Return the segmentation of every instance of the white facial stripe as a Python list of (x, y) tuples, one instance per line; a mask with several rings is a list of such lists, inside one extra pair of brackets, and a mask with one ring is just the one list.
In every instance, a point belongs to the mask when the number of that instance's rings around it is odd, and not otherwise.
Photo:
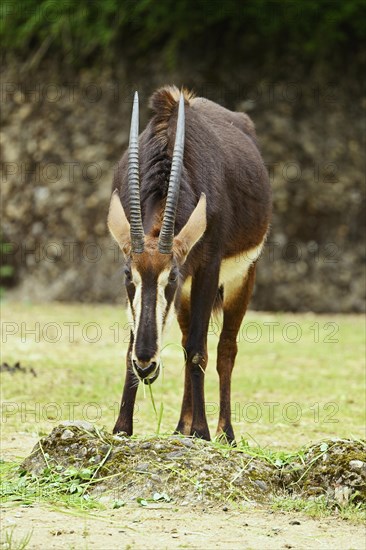
[[(170, 268), (160, 273), (158, 280), (156, 291), (156, 318), (157, 340), (157, 351), (154, 357), (151, 358), (151, 362), (155, 361), (158, 365), (160, 362), (160, 354), (163, 326), (164, 314), (166, 309), (167, 303), (165, 296), (165, 288), (168, 282), (170, 272)], [(142, 288), (142, 282), (140, 274), (138, 273), (136, 269), (132, 269), (132, 274), (135, 287), (135, 294), (133, 302), (133, 307), (135, 314), (134, 334), (137, 335), (141, 316)], [(135, 348), (136, 342), (135, 340), (132, 352), (132, 358), (136, 360)], [(131, 308), (128, 307), (130, 320), (133, 324), (133, 320)], [(170, 308), (168, 317), (171, 318), (171, 310), (174, 308)]]
[(163, 328), (164, 315), (167, 305), (167, 301), (165, 297), (165, 288), (168, 283), (170, 269), (166, 269), (159, 274), (158, 279), (157, 290), (156, 313), (156, 319), (158, 339), (158, 349), (160, 353)]
[(169, 268), (164, 270), (159, 274), (158, 279), (158, 285), (165, 287), (167, 285), (170, 273), (170, 269)]
[(131, 271), (132, 276), (134, 284), (141, 284), (142, 280), (141, 281), (141, 277), (138, 271), (133, 267), (132, 266)]
[(128, 299), (127, 301), (127, 313), (129, 324), (129, 326), (131, 327), (133, 334), (134, 332), (134, 322), (133, 313), (131, 307), (130, 301)]
[[(157, 350), (155, 356), (151, 358), (151, 362), (156, 362), (158, 366), (160, 363), (160, 353), (163, 329), (169, 325), (173, 315), (173, 299), (171, 304), (164, 323), (164, 316), (166, 312), (167, 302), (165, 295), (165, 290), (169, 280), (170, 272), (170, 268), (167, 268), (159, 274), (157, 282), (156, 293), (156, 307), (155, 314), (157, 339), (156, 346)], [(133, 306), (134, 318), (129, 302), (128, 305), (128, 313), (130, 322), (132, 322), (134, 327), (133, 331), (135, 336), (134, 345), (132, 351), (132, 359), (136, 361), (136, 337), (138, 333), (139, 325), (141, 320), (142, 302), (142, 294), (143, 288), (141, 276), (136, 269), (132, 268), (132, 276), (135, 287), (135, 293), (133, 301)]]
[(163, 328), (163, 332), (169, 327), (171, 323), (174, 316), (174, 298), (170, 306), (169, 310), (165, 319), (165, 323)]
[[(133, 301), (134, 320), (133, 318), (131, 309), (129, 306), (129, 316), (131, 316), (130, 323), (131, 321), (134, 328), (134, 333), (135, 337), (136, 337), (140, 320), (141, 313), (142, 281), (140, 275), (136, 269), (132, 268), (131, 271), (133, 280), (135, 287), (135, 293)], [(134, 359), (136, 358), (135, 349), (135, 340), (132, 352), (132, 358)]]

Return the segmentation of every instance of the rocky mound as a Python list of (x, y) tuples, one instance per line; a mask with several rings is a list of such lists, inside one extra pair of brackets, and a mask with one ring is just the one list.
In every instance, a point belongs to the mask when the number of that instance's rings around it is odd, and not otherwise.
[(86, 422), (66, 422), (53, 429), (52, 433), (39, 441), (21, 466), (25, 473), (40, 477), (51, 470), (76, 474), (85, 481), (83, 490), (95, 496), (106, 495), (126, 501), (133, 501), (137, 499), (174, 501), (179, 504), (208, 500), (212, 502), (221, 503), (229, 500), (239, 502), (246, 501), (265, 502), (275, 495), (291, 495), (295, 498), (315, 498), (323, 494), (329, 503), (341, 505), (351, 500), (366, 502), (366, 441), (331, 440), (314, 445), (296, 456), (296, 460), (283, 462), (242, 445), (234, 447), (181, 436), (157, 437), (138, 439), (117, 435), (113, 436)]
[(284, 474), (284, 484), (287, 489), (301, 495), (306, 498), (313, 498), (317, 496), (325, 495), (328, 500), (343, 505), (351, 501), (357, 502), (361, 501), (366, 502), (366, 451), (365, 442), (360, 440), (353, 440), (336, 439), (322, 442), (309, 448), (306, 453), (304, 462), (301, 466), (291, 465)]

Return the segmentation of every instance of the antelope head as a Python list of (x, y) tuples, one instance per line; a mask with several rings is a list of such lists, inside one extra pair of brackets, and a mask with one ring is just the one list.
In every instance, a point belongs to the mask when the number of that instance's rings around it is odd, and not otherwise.
[(128, 158), (129, 221), (119, 198), (118, 190), (113, 191), (108, 217), (108, 227), (113, 237), (123, 252), (126, 260), (125, 275), (125, 282), (128, 301), (128, 310), (132, 328), (132, 344), (130, 360), (136, 376), (146, 384), (154, 382), (159, 375), (160, 365), (160, 353), (163, 330), (173, 308), (174, 299), (180, 283), (180, 270), (192, 248), (205, 232), (206, 226), (206, 197), (202, 195), (187, 222), (178, 235), (174, 236), (175, 217), (178, 203), (180, 183), (183, 162), (185, 125), (184, 100), (183, 92), (180, 97), (175, 142), (165, 208), (159, 236), (145, 235), (142, 222), (139, 179), (138, 96), (136, 91), (134, 99), (130, 134)]

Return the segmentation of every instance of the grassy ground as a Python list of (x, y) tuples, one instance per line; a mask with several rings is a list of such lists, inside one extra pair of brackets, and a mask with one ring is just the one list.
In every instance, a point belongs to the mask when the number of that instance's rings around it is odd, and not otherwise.
[[(364, 534), (361, 524), (363, 513), (359, 505), (340, 506), (336, 517), (328, 507), (325, 499), (305, 500), (275, 498), (271, 509), (249, 506), (228, 511), (180, 508), (165, 502), (156, 509), (120, 505), (120, 503), (84, 499), (84, 484), (90, 482), (83, 472), (72, 473), (66, 478), (61, 472), (51, 471), (40, 479), (19, 477), (19, 462), (28, 454), (40, 436), (48, 433), (63, 420), (86, 420), (111, 430), (117, 414), (124, 376), (124, 357), (130, 332), (123, 307), (57, 304), (36, 305), (4, 302), (2, 306), (1, 360), (11, 367), (1, 374), (2, 425), (1, 462), (4, 530), (0, 540), (0, 547), (5, 549), (33, 547), (66, 548), (138, 548), (148, 545), (155, 548), (248, 547), (285, 548), (363, 548)], [(239, 337), (239, 351), (233, 378), (233, 423), (237, 438), (255, 456), (283, 462), (301, 456), (300, 447), (333, 436), (345, 438), (364, 437), (365, 384), (364, 323), (362, 316), (330, 316), (275, 314), (249, 312)], [(156, 415), (148, 392), (139, 389), (135, 419), (135, 436), (149, 436), (157, 432), (159, 411), (163, 411), (159, 434), (170, 434), (175, 427), (179, 414), (183, 382), (183, 358), (178, 327), (174, 324), (165, 339), (163, 376), (153, 385)], [(219, 328), (219, 322), (212, 324), (209, 336), (210, 359), (206, 383), (207, 414), (212, 435), (215, 431), (218, 413), (218, 381), (215, 366), (215, 357)], [(150, 532), (159, 527), (156, 546), (152, 545)], [(341, 518), (351, 520), (352, 537), (349, 539), (349, 523), (342, 525)], [(18, 361), (20, 365), (12, 374), (11, 369)]]
[[(240, 334), (238, 355), (233, 377), (233, 423), (237, 438), (243, 438), (255, 445), (292, 450), (312, 441), (331, 436), (346, 437), (364, 437), (364, 405), (365, 362), (364, 353), (364, 322), (361, 316), (299, 315), (249, 312)], [(35, 369), (36, 377), (30, 372), (2, 373), (2, 408), (3, 438), (14, 437), (14, 433), (45, 434), (62, 420), (85, 419), (111, 429), (117, 414), (124, 376), (124, 356), (127, 345), (129, 329), (124, 310), (119, 306), (50, 304), (42, 305), (3, 303), (2, 308), (2, 360), (11, 365), (19, 361), (22, 366)], [(164, 407), (160, 433), (168, 433), (174, 430), (179, 414), (183, 382), (183, 358), (178, 327), (174, 324), (165, 339), (166, 346), (163, 352), (164, 374), (153, 386), (155, 402), (159, 411), (161, 402)], [(219, 327), (219, 321), (212, 323), (209, 336), (209, 364), (206, 383), (207, 414), (211, 431), (214, 436), (218, 413), (218, 381), (215, 366), (215, 358)], [(145, 397), (141, 386), (138, 393), (134, 432), (138, 435), (155, 434), (158, 424), (148, 392)]]

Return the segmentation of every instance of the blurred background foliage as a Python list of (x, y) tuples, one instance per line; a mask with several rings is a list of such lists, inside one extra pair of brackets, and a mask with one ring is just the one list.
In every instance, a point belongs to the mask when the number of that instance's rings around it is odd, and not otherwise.
[(337, 67), (349, 60), (353, 67), (365, 55), (362, 42), (365, 38), (366, 3), (362, 0), (306, 0), (254, 0), (238, 2), (238, 0), (166, 0), (162, 1), (150, 0), (58, 0), (29, 0), (25, 2), (11, 0), (3, 3), (1, 37), (8, 56), (14, 54), (25, 57), (38, 51), (43, 55), (57, 56), (62, 62), (78, 68), (100, 63), (118, 63), (122, 51), (132, 61), (148, 50), (154, 49), (163, 54), (168, 65), (172, 67), (179, 63), (180, 54), (199, 50), (205, 58), (205, 63), (227, 63), (229, 59), (234, 61), (251, 51), (251, 58), (255, 64), (266, 62), (270, 65), (277, 60), (286, 59), (307, 66), (315, 62)]
[[(262, 153), (270, 175), (274, 203), (271, 233), (261, 261), (252, 306), (257, 309), (328, 312), (357, 312), (365, 310), (365, 264), (364, 225), (366, 206), (364, 153), (365, 133), (366, 0), (3, 0), (1, 7), (2, 78), (1, 97), (3, 176), (1, 182), (2, 243), (0, 253), (6, 268), (0, 274), (0, 285), (9, 286), (15, 300), (119, 301), (123, 282), (106, 226), (113, 170), (128, 143), (131, 97), (137, 88), (141, 99), (140, 124), (142, 130), (150, 115), (147, 107), (149, 94), (164, 84), (186, 85), (200, 95), (233, 110), (248, 112), (255, 124)], [(88, 246), (97, 247), (97, 262), (87, 256)], [(75, 247), (75, 255), (69, 255), (69, 243)]]

